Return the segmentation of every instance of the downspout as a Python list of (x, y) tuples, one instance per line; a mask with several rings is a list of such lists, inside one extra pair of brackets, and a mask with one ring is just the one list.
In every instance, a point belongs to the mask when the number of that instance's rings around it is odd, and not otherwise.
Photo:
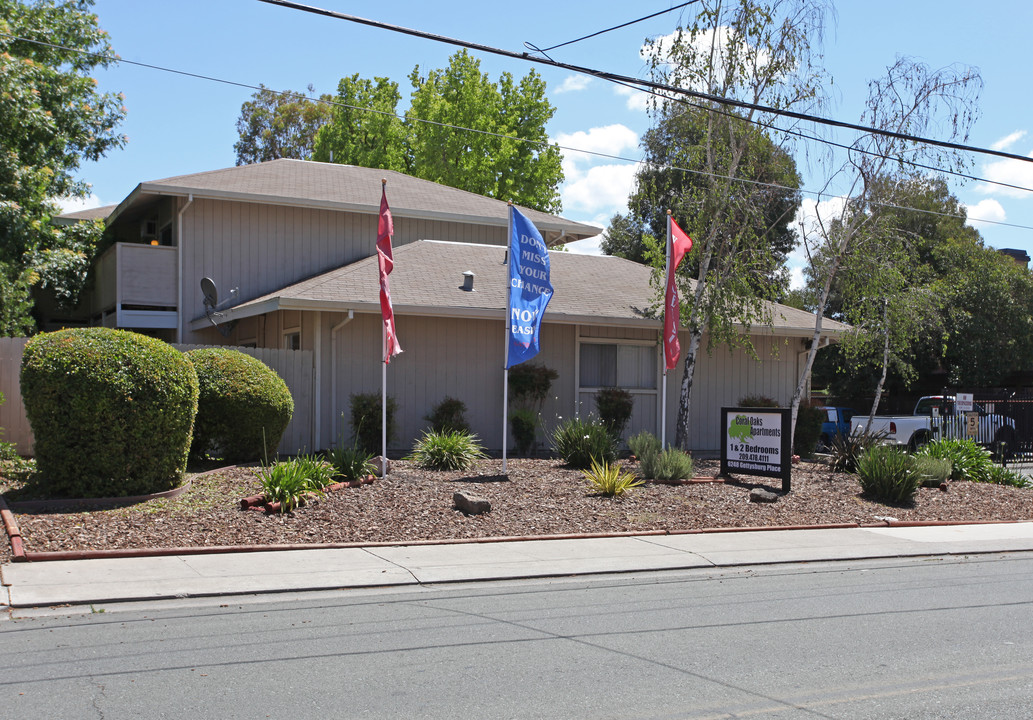
[(315, 312), (314, 361), (314, 405), (315, 415), (313, 425), (313, 452), (321, 448), (321, 380), (322, 360), (321, 356), (322, 348), (321, 338), (322, 314), (319, 310)]
[(183, 227), (182, 220), (184, 212), (189, 208), (193, 201), (193, 196), (191, 192), (188, 196), (188, 202), (181, 208), (177, 211), (177, 284), (178, 288), (177, 293), (177, 319), (176, 342), (178, 344), (182, 343), (183, 326), (184, 322), (183, 309), (184, 294), (183, 287), (183, 266), (184, 262), (183, 253)]
[[(337, 369), (336, 336), (339, 331), (346, 325), (354, 319), (354, 310), (349, 310), (346, 318), (336, 325), (331, 328), (331, 371), (332, 375), (331, 382), (331, 405), (336, 411), (337, 385)], [(333, 420), (330, 426), (333, 427)], [(319, 394), (317, 391), (317, 398)]]

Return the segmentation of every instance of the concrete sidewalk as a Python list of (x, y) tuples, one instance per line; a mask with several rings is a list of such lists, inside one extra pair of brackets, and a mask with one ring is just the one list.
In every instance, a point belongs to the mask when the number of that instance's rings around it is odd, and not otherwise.
[(4, 590), (0, 603), (16, 607), (101, 603), (236, 594), (247, 594), (566, 576), (658, 570), (693, 569), (796, 562), (1033, 551), (1033, 522), (1005, 524), (753, 531), (694, 534), (327, 549), (55, 561), (11, 564), (0, 567)]

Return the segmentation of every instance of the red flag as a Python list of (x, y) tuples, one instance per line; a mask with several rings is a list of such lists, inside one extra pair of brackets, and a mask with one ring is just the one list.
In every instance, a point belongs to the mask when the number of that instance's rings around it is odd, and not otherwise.
[(665, 298), (663, 343), (667, 370), (672, 369), (676, 367), (680, 353), (680, 345), (678, 337), (680, 305), (676, 282), (676, 270), (686, 253), (692, 249), (692, 241), (669, 215), (668, 220), (668, 231), (671, 247), (667, 272), (667, 282)]
[(380, 301), (384, 326), (384, 364), (389, 363), (392, 357), (402, 352), (397, 339), (393, 311), (388, 282), (388, 276), (393, 268), (393, 255), (391, 241), (393, 233), (393, 221), (386, 197), (386, 183), (382, 188), (382, 197), (378, 225), (377, 247), (380, 284)]

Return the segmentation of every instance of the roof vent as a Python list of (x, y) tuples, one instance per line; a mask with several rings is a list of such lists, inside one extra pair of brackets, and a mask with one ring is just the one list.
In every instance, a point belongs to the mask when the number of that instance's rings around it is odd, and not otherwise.
[(474, 291), (474, 282), (475, 274), (471, 271), (464, 271), (463, 274), (463, 284), (461, 287), (462, 291), (470, 292)]

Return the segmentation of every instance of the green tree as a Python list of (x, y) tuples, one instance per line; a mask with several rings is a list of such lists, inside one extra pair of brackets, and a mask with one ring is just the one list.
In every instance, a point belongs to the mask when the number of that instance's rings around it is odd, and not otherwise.
[[(260, 84), (260, 89), (252, 95), (252, 99), (243, 103), (237, 123), (239, 139), (234, 145), (237, 166), (268, 161), (281, 158), (308, 159), (312, 154), (317, 131), (330, 120), (331, 112), (329, 102), (331, 96), (323, 95), (317, 100), (312, 100), (305, 94), (293, 91), (277, 92)], [(307, 88), (309, 93), (314, 93), (311, 83)]]
[(122, 94), (98, 93), (91, 71), (110, 65), (113, 52), (95, 14), (91, 13), (92, 0), (61, 2), (0, 0), (0, 219), (0, 294), (5, 308), (0, 313), (0, 335), (20, 334), (32, 331), (30, 288), (49, 289), (64, 305), (75, 303), (102, 232), (100, 222), (59, 228), (50, 221), (59, 211), (55, 199), (88, 196), (89, 184), (75, 177), (82, 160), (95, 160), (125, 143), (125, 137), (115, 130), (125, 115)]
[(357, 74), (340, 79), (330, 121), (317, 132), (313, 160), (407, 172), (406, 151), (406, 128), (397, 114), (397, 105), (401, 98), (397, 83), (386, 78), (362, 79)]
[[(793, 222), (800, 203), (800, 178), (793, 157), (756, 126), (730, 116), (716, 127), (708, 128), (708, 113), (694, 108), (668, 104), (659, 109), (654, 126), (645, 133), (641, 144), (645, 152), (645, 163), (636, 176), (635, 188), (628, 202), (629, 214), (615, 216), (605, 234), (602, 248), (604, 252), (640, 262), (645, 262), (648, 244), (644, 237), (665, 238), (667, 211), (671, 211), (690, 235), (700, 235), (711, 219), (700, 215), (705, 204), (701, 200), (711, 181), (707, 174), (709, 143), (726, 146), (719, 153), (728, 153), (734, 145), (749, 148), (738, 164), (738, 182), (733, 188), (740, 206), (750, 210), (737, 212), (742, 221), (751, 223), (750, 236), (759, 245), (766, 246), (770, 251), (753, 257), (768, 265), (753, 269), (768, 291), (786, 281), (782, 267), (798, 241)], [(687, 259), (686, 270), (693, 275), (698, 271), (699, 254)]]
[[(755, 127), (769, 125), (774, 117), (757, 109), (734, 112), (718, 101), (690, 106), (657, 100), (655, 141), (660, 152), (665, 137), (678, 137), (676, 163), (699, 173), (679, 187), (669, 182), (663, 166), (646, 167), (646, 178), (657, 178), (642, 196), (664, 213), (663, 203), (670, 201), (675, 220), (693, 237), (694, 247), (678, 276), (683, 294), (682, 318), (689, 337), (684, 357), (675, 443), (687, 450), (692, 384), (703, 331), (707, 330), (711, 343), (748, 343), (741, 327), (770, 320), (764, 297), (773, 268), (778, 264), (779, 250), (772, 236), (779, 228), (766, 187), (749, 181), (776, 169), (779, 177), (796, 175), (788, 153), (776, 147)], [(818, 43), (828, 6), (825, 0), (704, 0), (695, 6), (693, 23), (678, 29), (671, 40), (665, 38), (649, 43), (652, 78), (670, 85), (702, 89), (714, 96), (775, 108), (811, 109), (817, 101), (824, 74), (812, 61), (812, 43)], [(662, 252), (654, 252), (651, 259), (661, 274), (664, 261)], [(655, 223), (655, 210), (641, 212), (644, 223)]]
[(417, 65), (409, 76), (412, 92), (404, 120), (397, 119), (398, 85), (384, 78), (361, 79), (356, 75), (341, 80), (332, 121), (318, 133), (314, 159), (404, 171), (410, 175), (548, 212), (561, 210), (558, 188), (563, 179), (559, 148), (549, 144), (545, 127), (555, 111), (547, 99), (545, 82), (533, 70), (518, 82), (507, 72), (495, 84), (480, 69), (480, 62), (463, 50), (451, 56), (448, 67), (422, 75)]
[[(899, 58), (884, 77), (869, 83), (869, 96), (861, 122), (882, 132), (864, 134), (854, 142), (842, 168), (828, 180), (845, 178), (850, 188), (841, 211), (831, 217), (816, 216), (817, 231), (806, 236), (804, 245), (810, 259), (809, 269), (815, 300), (815, 324), (810, 347), (792, 402), (793, 424), (821, 341), (823, 316), (829, 311), (839, 270), (852, 263), (879, 256), (886, 228), (895, 228), (898, 236), (916, 238), (920, 233), (886, 215), (893, 207), (880, 198), (886, 194), (887, 177), (892, 175), (891, 185), (915, 181), (923, 176), (915, 162), (931, 161), (942, 167), (961, 169), (963, 161), (957, 153), (904, 140), (902, 134), (925, 135), (933, 128), (948, 130), (949, 140), (964, 140), (977, 113), (977, 99), (981, 84), (978, 73), (972, 69), (952, 66), (935, 70), (907, 58)], [(853, 273), (855, 278), (867, 278), (866, 285), (854, 288), (854, 297), (882, 298), (892, 296), (900, 285), (896, 280), (887, 287), (884, 273), (866, 273), (862, 271)]]

